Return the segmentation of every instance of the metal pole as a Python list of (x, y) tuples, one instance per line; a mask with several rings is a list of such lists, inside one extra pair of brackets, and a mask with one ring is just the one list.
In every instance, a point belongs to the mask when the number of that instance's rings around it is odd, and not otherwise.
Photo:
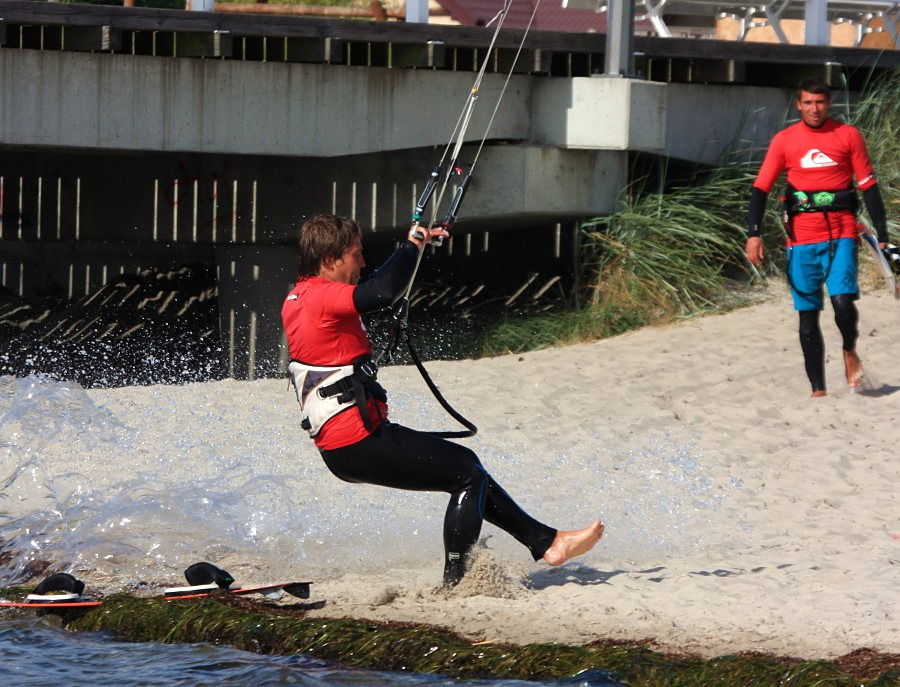
[(189, 11), (197, 11), (214, 12), (214, 0), (186, 0), (185, 9)]
[(805, 44), (824, 46), (830, 44), (830, 24), (827, 17), (827, 0), (806, 0), (804, 13), (805, 21)]
[(429, 12), (428, 9), (428, 0), (407, 0), (406, 5), (406, 12), (405, 21), (408, 23), (428, 23)]
[(634, 75), (633, 39), (634, 35), (634, 5), (633, 0), (608, 0), (608, 12), (605, 63), (604, 73), (608, 76), (622, 76), (629, 77)]

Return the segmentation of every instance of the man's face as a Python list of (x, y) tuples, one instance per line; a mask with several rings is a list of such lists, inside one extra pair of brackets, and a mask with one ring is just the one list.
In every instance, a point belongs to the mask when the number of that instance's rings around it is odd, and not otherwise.
[(797, 108), (800, 113), (802, 121), (811, 128), (818, 128), (824, 125), (831, 102), (829, 96), (822, 94), (817, 94), (801, 91), (797, 101)]
[(362, 243), (360, 239), (356, 239), (352, 244), (345, 249), (341, 257), (337, 260), (333, 262), (328, 270), (330, 280), (355, 285), (359, 282), (361, 271), (366, 265), (363, 255)]

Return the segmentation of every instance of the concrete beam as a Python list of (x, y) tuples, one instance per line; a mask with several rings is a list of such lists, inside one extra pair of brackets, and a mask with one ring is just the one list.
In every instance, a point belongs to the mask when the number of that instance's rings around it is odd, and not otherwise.
[[(472, 85), (472, 75), (461, 72), (375, 68), (348, 68), (326, 65), (261, 63), (231, 60), (165, 59), (144, 56), (83, 54), (52, 51), (3, 50), (0, 59), (0, 140), (17, 144), (50, 147), (332, 157), (445, 144)], [(529, 79), (519, 76), (512, 79), (490, 133), (492, 138), (523, 140), (528, 136)], [(497, 74), (485, 75), (469, 131), (472, 141), (482, 138), (505, 77)]]

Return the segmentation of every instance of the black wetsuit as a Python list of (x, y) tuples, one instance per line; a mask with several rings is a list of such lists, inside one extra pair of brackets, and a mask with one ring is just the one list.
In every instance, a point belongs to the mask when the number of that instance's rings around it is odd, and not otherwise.
[[(383, 421), (364, 439), (340, 448), (319, 449), (326, 465), (334, 475), (348, 482), (369, 484), (415, 491), (442, 491), (451, 495), (444, 520), (445, 559), (443, 581), (448, 587), (457, 584), (464, 575), (466, 556), (478, 539), (484, 519), (501, 528), (527, 547), (535, 560), (540, 559), (554, 541), (557, 531), (527, 515), (485, 470), (475, 453), (466, 447), (428, 433)], [(412, 242), (405, 242), (365, 281), (360, 283), (353, 292), (353, 303), (360, 315), (382, 309), (397, 301), (406, 288), (415, 268), (418, 248)]]
[(443, 491), (451, 495), (445, 516), (443, 534), (445, 551), (444, 584), (450, 586), (457, 584), (464, 574), (466, 555), (477, 541), (484, 519), (509, 533), (528, 548), (535, 560), (540, 559), (553, 542), (557, 531), (534, 519), (518, 506), (514, 501), (487, 472), (474, 452), (465, 447), (435, 436), (385, 421), (370, 436), (355, 444), (335, 450), (319, 450), (326, 465), (337, 477), (349, 482), (358, 482), (416, 491)]

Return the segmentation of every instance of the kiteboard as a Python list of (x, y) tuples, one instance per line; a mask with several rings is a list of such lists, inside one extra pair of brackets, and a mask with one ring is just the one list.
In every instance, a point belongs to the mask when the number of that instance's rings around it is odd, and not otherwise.
[(22, 601), (16, 601), (0, 600), (0, 608), (4, 607), (25, 608), (51, 608), (60, 609), (64, 608), (68, 609), (93, 607), (101, 605), (102, 601), (94, 600), (79, 594), (69, 593), (62, 594), (30, 594)]
[(882, 275), (888, 290), (895, 298), (900, 299), (900, 287), (898, 287), (897, 278), (894, 270), (880, 247), (876, 236), (871, 228), (865, 221), (861, 219), (857, 226), (859, 234), (865, 244), (868, 248)]
[(174, 587), (165, 589), (163, 598), (168, 600), (197, 598), (204, 597), (221, 590), (236, 595), (260, 594), (272, 599), (281, 598), (286, 593), (297, 598), (306, 599), (310, 597), (310, 582), (288, 582), (247, 588), (231, 587), (224, 589), (215, 584), (195, 585), (183, 587)]
[[(306, 599), (310, 596), (310, 582), (306, 581), (287, 582), (251, 587), (231, 587), (233, 579), (228, 573), (208, 563), (200, 563), (190, 566), (185, 572), (189, 582), (205, 582), (184, 587), (165, 588), (162, 599), (169, 600), (195, 599), (206, 597), (218, 592), (237, 595), (259, 594), (273, 600), (279, 599), (286, 593), (297, 598)], [(74, 609), (98, 606), (102, 604), (103, 600), (95, 600), (82, 595), (84, 584), (67, 573), (57, 573), (38, 585), (34, 593), (27, 595), (25, 600), (10, 600), (0, 599), (0, 608)]]

